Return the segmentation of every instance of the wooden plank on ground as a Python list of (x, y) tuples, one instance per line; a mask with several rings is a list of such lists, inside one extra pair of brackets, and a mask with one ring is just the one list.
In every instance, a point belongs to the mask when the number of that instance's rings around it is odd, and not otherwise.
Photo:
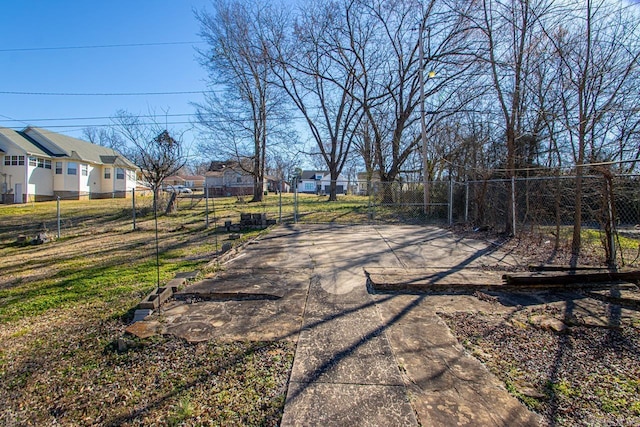
[(640, 271), (636, 270), (626, 271), (619, 271), (597, 270), (595, 271), (580, 271), (556, 272), (509, 273), (502, 276), (505, 285), (563, 285), (585, 283), (624, 282), (637, 283), (640, 279)]

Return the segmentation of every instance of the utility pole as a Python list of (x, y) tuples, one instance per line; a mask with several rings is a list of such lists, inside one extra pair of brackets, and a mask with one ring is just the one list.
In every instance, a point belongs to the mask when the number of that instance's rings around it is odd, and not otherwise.
[(424, 24), (423, 17), (421, 17), (419, 32), (419, 72), (421, 116), (421, 135), (422, 149), (423, 171), (424, 208), (424, 212), (425, 216), (428, 215), (428, 208), (430, 199), (429, 178), (429, 172), (427, 156), (426, 137), (425, 106), (425, 91), (424, 87), (425, 83), (424, 78), (424, 51), (423, 40)]

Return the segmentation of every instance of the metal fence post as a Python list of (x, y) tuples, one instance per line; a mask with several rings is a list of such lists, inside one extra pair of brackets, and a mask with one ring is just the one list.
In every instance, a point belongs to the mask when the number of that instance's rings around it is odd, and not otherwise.
[(282, 224), (282, 184), (283, 178), (281, 178), (279, 182), (279, 218), (278, 223), (281, 224)]
[(465, 205), (464, 222), (466, 223), (468, 222), (469, 202), (469, 183), (467, 180), (465, 183)]
[[(212, 209), (214, 225), (214, 232), (215, 248), (216, 254), (218, 251), (218, 232), (217, 217), (215, 203), (215, 197), (212, 197), (211, 201), (212, 203)], [(218, 257), (216, 257), (216, 260), (218, 260)]]
[(609, 232), (610, 259), (607, 261), (609, 268), (617, 269), (616, 242), (615, 240), (616, 236), (616, 226), (614, 218), (614, 205), (612, 201), (613, 195), (613, 184), (612, 180), (605, 179), (606, 196), (607, 206), (607, 217)]
[(132, 191), (132, 214), (133, 226), (133, 230), (136, 230), (136, 213), (135, 194), (135, 188), (133, 188)]
[(205, 228), (208, 228), (209, 226), (209, 203), (208, 192), (208, 188), (205, 184), (204, 190), (205, 196)]
[(296, 180), (294, 190), (294, 223), (296, 223), (297, 225), (298, 219), (298, 197), (297, 178)]
[(512, 225), (513, 235), (517, 234), (516, 233), (516, 200), (515, 195), (516, 197), (515, 184), (515, 177), (511, 176), (511, 186), (512, 216)]
[(60, 196), (57, 196), (57, 238), (60, 239), (61, 235), (61, 224), (60, 205)]
[(448, 224), (451, 226), (453, 223), (453, 181), (450, 176), (449, 183), (449, 197), (448, 218)]

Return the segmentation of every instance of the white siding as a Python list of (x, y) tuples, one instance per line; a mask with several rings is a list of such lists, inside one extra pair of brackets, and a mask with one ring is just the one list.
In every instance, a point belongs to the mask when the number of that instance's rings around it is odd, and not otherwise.
[[(63, 187), (59, 190), (63, 191), (76, 192), (80, 190), (80, 186), (79, 173), (80, 175), (79, 166), (79, 162), (75, 161), (63, 161)], [(75, 165), (75, 175), (69, 173), (71, 165)]]
[[(24, 194), (28, 191), (27, 172), (28, 156), (22, 151), (15, 149), (11, 147), (5, 147), (5, 154), (0, 157), (0, 171), (7, 175), (1, 177), (2, 186), (0, 186), (0, 192), (1, 194), (6, 181), (7, 192), (11, 194), (15, 194), (16, 184), (20, 187), (23, 194)], [(23, 156), (23, 165), (5, 165), (5, 159), (8, 155), (10, 160), (14, 156)]]
[(51, 169), (47, 169), (30, 166), (28, 168), (28, 196), (53, 196), (53, 184), (52, 175), (53, 173)]

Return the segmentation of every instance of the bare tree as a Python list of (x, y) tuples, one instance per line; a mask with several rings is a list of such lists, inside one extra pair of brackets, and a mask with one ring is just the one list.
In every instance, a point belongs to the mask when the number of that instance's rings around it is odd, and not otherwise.
[[(570, 17), (557, 22), (553, 32), (549, 32), (559, 63), (561, 91), (562, 113), (560, 118), (570, 144), (576, 176), (575, 187), (574, 218), (572, 241), (572, 253), (576, 259), (581, 249), (581, 236), (583, 185), (586, 164), (603, 160), (603, 146), (612, 134), (612, 123), (623, 124), (615, 118), (630, 106), (624, 103), (630, 82), (636, 82), (640, 53), (638, 14), (629, 6), (615, 5), (602, 0), (573, 1)], [(628, 131), (633, 132), (637, 124), (632, 120)], [(639, 98), (633, 97), (632, 105)], [(632, 89), (633, 93), (637, 93), (637, 89)]]
[(132, 160), (141, 170), (141, 174), (154, 193), (154, 211), (158, 206), (159, 194), (163, 180), (174, 174), (185, 165), (187, 158), (180, 135), (176, 137), (172, 136), (169, 131), (156, 123), (149, 123), (148, 119), (142, 120), (137, 116), (125, 111), (119, 111), (115, 117), (115, 128), (120, 134), (125, 139), (132, 145), (130, 152), (132, 156)]
[(253, 176), (254, 188), (252, 201), (262, 201), (268, 145), (275, 145), (278, 140), (291, 141), (292, 137), (283, 97), (272, 82), (269, 54), (269, 46), (280, 43), (284, 30), (284, 20), (274, 8), (269, 8), (265, 2), (245, 2), (234, 0), (214, 0), (212, 12), (197, 12), (196, 16), (201, 26), (200, 35), (209, 47), (199, 51), (201, 64), (208, 71), (210, 89), (205, 95), (205, 102), (196, 105), (198, 121), (206, 131), (207, 142), (202, 148), (237, 161), (238, 166)]
[(373, 127), (366, 116), (355, 131), (353, 146), (355, 153), (359, 158), (360, 162), (353, 161), (356, 164), (360, 163), (364, 167), (367, 191), (367, 195), (369, 195), (371, 191), (371, 185), (374, 178), (376, 161), (375, 160), (375, 149), (374, 151), (372, 132), (373, 134)]
[(83, 129), (83, 137), (88, 141), (95, 144), (111, 148), (119, 152), (128, 157), (130, 148), (120, 134), (114, 129), (110, 127), (89, 127)]
[[(383, 184), (389, 186), (398, 176), (407, 160), (421, 144), (420, 121), (424, 115), (427, 132), (443, 118), (456, 113), (467, 100), (460, 93), (470, 94), (470, 90), (462, 90), (462, 85), (470, 81), (466, 74), (477, 65), (474, 59), (474, 47), (469, 38), (469, 21), (466, 16), (472, 2), (450, 1), (429, 1), (422, 3), (384, 0), (360, 1), (354, 3), (354, 11), (348, 16), (350, 20), (345, 29), (349, 36), (349, 46), (357, 57), (358, 75), (357, 88), (353, 95), (361, 105), (366, 116), (374, 152), (375, 168)], [(391, 202), (392, 191), (384, 191), (386, 201)], [(432, 77), (424, 83), (423, 78), (425, 73)], [(427, 172), (431, 168), (426, 161), (424, 167)]]
[[(486, 53), (483, 59), (488, 65), (493, 88), (493, 92), (501, 114), (505, 138), (506, 154), (504, 165), (507, 179), (515, 176), (518, 147), (523, 141), (523, 137), (526, 133), (524, 119), (528, 103), (527, 79), (531, 74), (536, 57), (532, 53), (542, 34), (541, 22), (550, 9), (550, 0), (512, 0), (501, 2), (490, 0), (482, 0), (478, 26), (486, 41)], [(513, 204), (511, 192), (507, 191), (508, 196), (507, 207), (508, 213), (505, 226), (506, 232), (513, 232), (513, 222), (515, 213), (512, 208)]]
[(272, 54), (274, 69), (277, 75), (280, 87), (285, 91), (302, 115), (313, 139), (316, 143), (321, 157), (329, 170), (331, 182), (328, 201), (337, 201), (337, 180), (348, 158), (349, 152), (362, 116), (360, 107), (353, 97), (357, 78), (356, 59), (351, 50), (345, 48), (344, 26), (351, 2), (312, 2), (304, 9), (295, 25), (293, 37), (287, 45), (274, 45)]

